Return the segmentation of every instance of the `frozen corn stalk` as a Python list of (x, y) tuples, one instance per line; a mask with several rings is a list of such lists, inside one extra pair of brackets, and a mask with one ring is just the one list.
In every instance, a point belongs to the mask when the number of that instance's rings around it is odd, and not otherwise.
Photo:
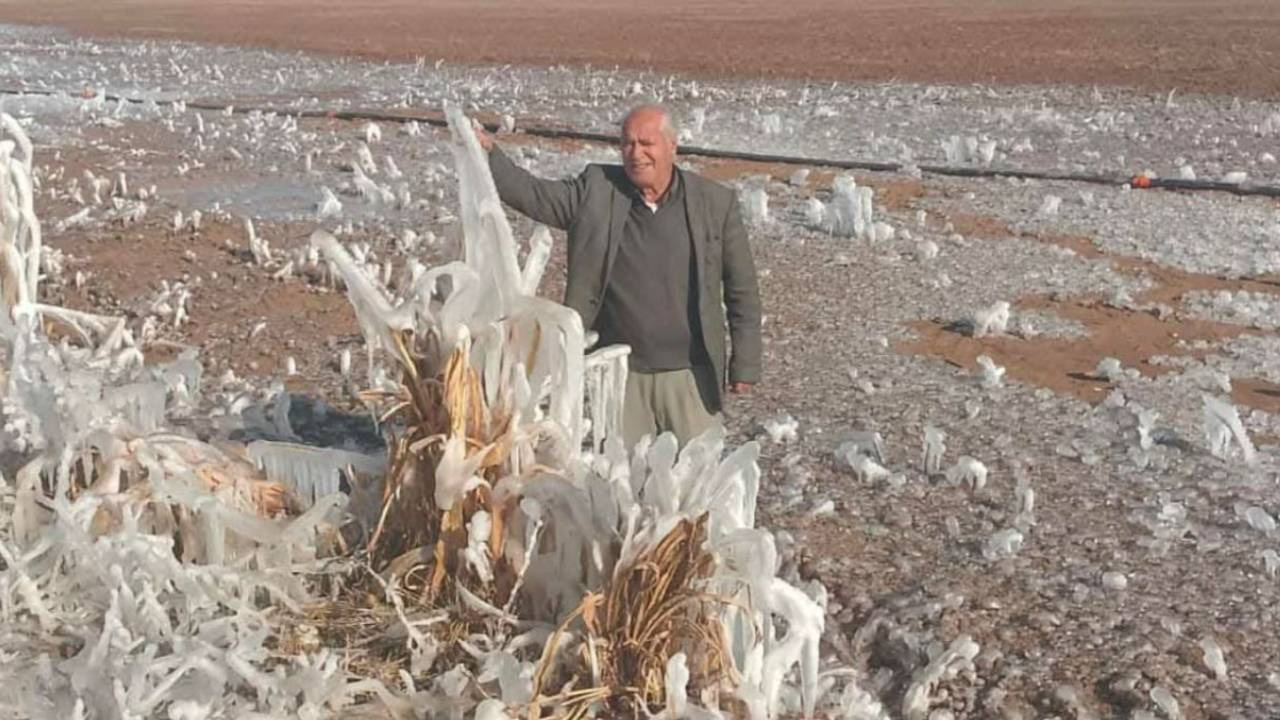
[[(435, 607), (455, 608), (480, 642), (474, 656), (494, 658), (475, 673), (504, 707), (487, 702), (485, 714), (577, 713), (600, 707), (648, 712), (673, 702), (696, 714), (695, 697), (739, 697), (754, 717), (771, 717), (792, 709), (812, 714), (818, 697), (818, 653), (825, 612), (815, 599), (778, 579), (772, 535), (754, 527), (759, 478), (754, 442), (726, 454), (723, 429), (717, 426), (680, 449), (669, 434), (627, 449), (619, 437), (628, 348), (604, 347), (585, 355), (588, 344), (577, 313), (535, 295), (549, 243), (536, 236), (523, 267), (517, 262), (516, 245), (470, 122), (457, 109), (448, 109), (462, 205), (463, 261), (422, 271), (407, 290), (392, 294), (351, 249), (321, 232), (311, 241), (346, 288), (370, 352), (399, 365), (401, 388), (365, 393), (393, 428), (378, 521), (366, 544), (371, 560)], [(482, 697), (449, 672), (435, 682), (456, 711), (473, 709)], [(565, 696), (558, 689), (574, 676), (582, 690)], [(535, 629), (515, 635), (516, 624)]]
[(971, 667), (980, 650), (980, 646), (967, 635), (963, 635), (956, 638), (947, 649), (915, 673), (904, 695), (901, 713), (906, 720), (924, 720), (931, 716), (930, 710), (934, 702), (934, 694), (937, 686), (940, 682), (954, 677), (965, 668)]
[(1252, 464), (1256, 459), (1255, 450), (1234, 406), (1223, 400), (1208, 394), (1202, 394), (1205, 429), (1210, 451), (1215, 457), (1226, 458), (1229, 454), (1233, 441), (1239, 445), (1242, 460), (1247, 464)]
[(924, 431), (922, 458), (922, 471), (930, 477), (941, 473), (942, 462), (946, 449), (946, 433), (934, 426), (925, 426)]

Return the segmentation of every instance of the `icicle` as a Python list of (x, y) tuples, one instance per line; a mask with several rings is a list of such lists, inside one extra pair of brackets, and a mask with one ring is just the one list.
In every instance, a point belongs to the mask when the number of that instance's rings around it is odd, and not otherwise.
[(665, 695), (667, 703), (665, 714), (667, 718), (679, 718), (684, 714), (688, 700), (687, 687), (690, 677), (685, 654), (681, 652), (675, 654), (667, 661), (665, 675)]
[(468, 565), (476, 574), (480, 581), (487, 584), (493, 582), (493, 574), (490, 561), (489, 548), (490, 535), (492, 524), (489, 514), (485, 511), (481, 510), (474, 513), (468, 523), (468, 543), (465, 552), (465, 558)]
[(308, 508), (319, 498), (339, 491), (341, 473), (349, 467), (361, 475), (375, 476), (384, 471), (386, 459), (354, 452), (330, 448), (319, 448), (303, 445), (270, 441), (255, 441), (247, 446), (246, 453), (265, 473), (269, 480), (284, 483), (291, 487)]
[(109, 388), (104, 392), (103, 399), (107, 405), (123, 413), (126, 420), (140, 433), (150, 433), (160, 428), (163, 423), (166, 403), (167, 387), (161, 382), (144, 382)]
[(936, 475), (941, 472), (942, 460), (946, 450), (946, 433), (932, 426), (926, 426), (924, 432), (922, 470), (928, 476)]
[(524, 267), (521, 273), (520, 289), (523, 294), (532, 296), (537, 294), (537, 290), (551, 253), (552, 239), (550, 229), (545, 226), (539, 225), (530, 241), (530, 247)]

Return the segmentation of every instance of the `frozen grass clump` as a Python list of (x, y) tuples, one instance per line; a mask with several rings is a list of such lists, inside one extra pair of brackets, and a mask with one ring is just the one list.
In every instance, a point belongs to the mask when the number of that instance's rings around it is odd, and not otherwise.
[[(0, 115), (0, 125), (10, 137), (0, 142), (0, 245), (4, 263), (0, 286), (0, 344), (7, 372), (3, 389), (4, 440), (17, 464), (14, 484), (0, 483), (0, 615), (4, 625), (4, 654), (15, 662), (0, 693), (0, 705), (28, 717), (160, 717), (333, 712), (355, 697), (335, 654), (282, 655), (272, 646), (280, 632), (280, 615), (295, 615), (314, 599), (309, 576), (323, 574), (328, 535), (339, 520), (347, 498), (335, 492), (299, 515), (287, 486), (266, 481), (247, 459), (186, 436), (166, 431), (168, 400), (199, 392), (199, 364), (189, 355), (160, 368), (143, 368), (141, 355), (123, 321), (39, 303), (40, 226), (31, 206), (31, 146), (12, 117)], [(45, 333), (46, 325), (61, 325), (73, 340), (54, 344)]]

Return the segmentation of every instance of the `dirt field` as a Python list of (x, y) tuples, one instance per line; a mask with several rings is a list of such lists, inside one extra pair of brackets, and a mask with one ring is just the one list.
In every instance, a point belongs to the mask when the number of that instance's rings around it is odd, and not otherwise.
[(1203, 91), (1262, 97), (1280, 95), (1280, 3), (1269, 0), (919, 0), (908, 5), (898, 0), (801, 0), (782, 3), (757, 0), (654, 0), (643, 4), (617, 0), (541, 0), (535, 4), (505, 0), (371, 0), (360, 2), (297, 0), (198, 2), (191, 0), (122, 0), (106, 5), (95, 0), (0, 0), (0, 21), (60, 25), (80, 33), (232, 43), (403, 59), (419, 56), (465, 62), (618, 65), (709, 75), (946, 82), (1049, 83), (1124, 85), (1158, 90)]

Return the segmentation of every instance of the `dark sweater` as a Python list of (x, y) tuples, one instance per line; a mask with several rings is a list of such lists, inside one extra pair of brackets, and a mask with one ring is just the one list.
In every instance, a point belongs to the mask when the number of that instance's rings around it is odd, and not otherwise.
[(693, 273), (692, 246), (684, 197), (684, 183), (677, 168), (670, 188), (653, 211), (638, 192), (633, 192), (631, 205), (595, 325), (602, 345), (622, 343), (632, 346), (630, 368), (639, 371), (664, 371), (688, 368), (697, 363), (706, 364), (702, 343), (693, 344), (697, 319), (689, 289), (696, 286), (696, 277)]

